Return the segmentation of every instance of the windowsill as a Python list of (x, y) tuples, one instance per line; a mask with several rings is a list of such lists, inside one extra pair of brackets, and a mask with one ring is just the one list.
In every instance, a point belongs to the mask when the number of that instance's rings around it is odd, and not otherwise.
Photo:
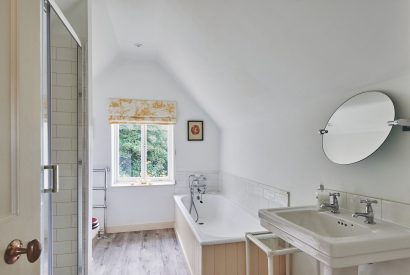
[(140, 187), (159, 186), (164, 186), (175, 185), (175, 181), (158, 181), (156, 182), (145, 183), (127, 182), (118, 182), (111, 185), (111, 187)]

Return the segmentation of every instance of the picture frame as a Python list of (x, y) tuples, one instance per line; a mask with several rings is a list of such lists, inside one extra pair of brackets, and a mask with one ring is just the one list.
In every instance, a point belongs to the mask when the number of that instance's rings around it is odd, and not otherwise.
[(204, 125), (203, 121), (199, 120), (190, 120), (188, 121), (187, 122), (187, 137), (188, 141), (203, 141), (204, 139)]

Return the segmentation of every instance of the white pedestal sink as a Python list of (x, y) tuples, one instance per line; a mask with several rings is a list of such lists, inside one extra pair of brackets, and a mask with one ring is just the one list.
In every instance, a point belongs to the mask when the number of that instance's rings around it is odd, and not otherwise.
[(376, 219), (376, 224), (365, 224), (361, 218), (351, 218), (351, 212), (342, 209), (340, 214), (335, 214), (328, 212), (318, 212), (315, 207), (300, 207), (265, 209), (258, 211), (262, 226), (274, 233), (284, 240), (320, 261), (321, 265), (321, 275), (358, 275), (358, 265), (395, 260), (399, 259), (410, 258), (410, 228), (404, 227)]

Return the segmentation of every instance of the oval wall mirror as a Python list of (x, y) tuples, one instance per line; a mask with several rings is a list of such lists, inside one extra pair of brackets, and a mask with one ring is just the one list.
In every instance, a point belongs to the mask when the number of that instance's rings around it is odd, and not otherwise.
[(328, 159), (337, 164), (350, 164), (361, 161), (375, 152), (384, 142), (388, 136), (393, 127), (387, 122), (395, 120), (395, 109), (392, 101), (385, 93), (378, 91), (369, 91), (358, 94), (352, 97), (342, 104), (333, 114), (326, 125), (325, 129), (321, 130), (323, 150)]

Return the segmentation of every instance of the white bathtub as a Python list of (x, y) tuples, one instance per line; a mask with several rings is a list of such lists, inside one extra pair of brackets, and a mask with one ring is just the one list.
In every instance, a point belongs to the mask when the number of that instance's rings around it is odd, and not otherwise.
[(184, 217), (195, 236), (198, 242), (202, 245), (229, 243), (244, 241), (246, 232), (250, 232), (267, 231), (260, 226), (259, 219), (254, 217), (234, 203), (218, 194), (207, 194), (203, 196), (203, 201), (202, 205), (197, 199), (195, 202), (199, 215), (198, 223), (195, 223), (196, 214), (193, 208), (190, 216), (189, 212), (190, 200), (190, 195), (175, 195), (174, 198), (178, 209)]

